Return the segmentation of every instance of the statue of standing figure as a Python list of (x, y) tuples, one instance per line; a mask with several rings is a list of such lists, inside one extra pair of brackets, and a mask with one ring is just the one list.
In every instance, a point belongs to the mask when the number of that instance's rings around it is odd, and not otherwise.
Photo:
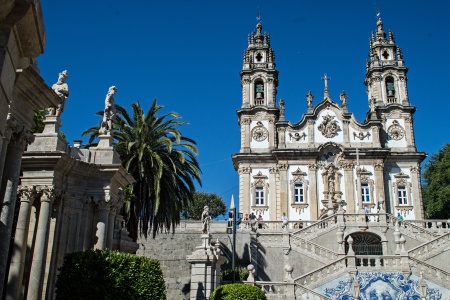
[(115, 118), (116, 112), (115, 106), (114, 103), (114, 95), (117, 91), (117, 88), (115, 86), (111, 86), (109, 89), (105, 99), (105, 104), (104, 113), (99, 133), (105, 135), (110, 135), (111, 133), (112, 128), (112, 124)]
[(201, 220), (203, 225), (202, 233), (204, 234), (208, 234), (209, 232), (209, 225), (211, 221), (211, 217), (209, 215), (209, 208), (208, 206), (204, 206), (204, 209), (201, 216)]
[[(58, 108), (60, 114), (64, 109), (64, 108), (66, 100), (69, 96), (69, 88), (67, 83), (65, 83), (68, 77), (68, 72), (69, 71), (65, 70), (58, 74), (58, 80), (54, 85), (53, 83), (52, 88), (58, 96), (62, 101), (61, 105)], [(53, 115), (55, 114), (55, 108), (51, 108), (53, 109), (49, 109), (50, 114)]]

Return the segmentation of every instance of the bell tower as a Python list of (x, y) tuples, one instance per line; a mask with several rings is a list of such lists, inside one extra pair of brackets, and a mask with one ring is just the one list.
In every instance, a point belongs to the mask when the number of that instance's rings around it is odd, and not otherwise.
[(270, 35), (262, 31), (262, 25), (259, 18), (254, 32), (248, 35), (248, 44), (243, 56), (243, 66), (241, 72), (242, 102), (241, 107), (237, 112), (241, 129), (241, 153), (260, 152), (268, 152), (276, 147), (276, 139), (275, 124), (278, 119), (279, 110), (276, 106), (276, 100), (278, 81), (278, 72), (275, 68), (275, 54), (273, 50), (270, 46)]
[(401, 48), (395, 42), (394, 34), (390, 29), (387, 36), (383, 29), (383, 23), (380, 17), (377, 22), (377, 32), (373, 33), (369, 42), (370, 49), (369, 54), (370, 59), (366, 61), (366, 77), (364, 83), (366, 85), (370, 106), (372, 101), (377, 106), (384, 106), (391, 104), (409, 105), (407, 89), (407, 79), (406, 74), (408, 70), (404, 64), (403, 56)]

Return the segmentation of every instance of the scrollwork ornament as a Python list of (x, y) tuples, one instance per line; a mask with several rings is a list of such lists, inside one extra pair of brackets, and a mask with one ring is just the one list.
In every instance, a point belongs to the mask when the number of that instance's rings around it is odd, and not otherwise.
[(353, 170), (354, 166), (355, 165), (351, 162), (345, 162), (341, 164), (341, 166), (345, 171), (349, 171)]
[(287, 170), (289, 165), (286, 163), (281, 163), (277, 165), (277, 166), (280, 171), (285, 171)]
[(249, 118), (245, 118), (241, 120), (241, 125), (249, 125), (251, 123), (251, 119)]
[(329, 115), (323, 116), (322, 115), (323, 120), (321, 124), (318, 127), (318, 129), (322, 134), (324, 136), (327, 138), (332, 138), (337, 135), (338, 130), (340, 130), (340, 126), (338, 124), (336, 120), (334, 120), (334, 116), (327, 114)]
[(318, 166), (316, 165), (318, 164), (312, 163), (314, 164), (309, 164), (308, 167), (309, 170), (312, 171), (316, 171)]
[(18, 189), (18, 193), (21, 202), (30, 202), (32, 203), (34, 199), (38, 194), (38, 192), (36, 188), (36, 186), (19, 186)]
[(407, 116), (404, 118), (405, 122), (410, 123), (412, 124), (414, 120), (412, 116)]

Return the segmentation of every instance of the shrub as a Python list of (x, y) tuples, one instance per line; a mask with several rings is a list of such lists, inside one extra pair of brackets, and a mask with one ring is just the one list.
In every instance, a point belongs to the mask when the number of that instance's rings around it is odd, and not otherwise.
[[(235, 280), (238, 281), (246, 281), (249, 275), (249, 271), (248, 271), (247, 267), (241, 266), (236, 266), (235, 269)], [(232, 279), (232, 273), (231, 266), (229, 266), (221, 272), (222, 280), (225, 281), (231, 281)]]
[(56, 284), (56, 299), (75, 300), (92, 299), (96, 299), (100, 300), (105, 299), (166, 299), (166, 294), (165, 285), (160, 265), (158, 260), (148, 258), (116, 251), (104, 250), (89, 250), (85, 252), (80, 252), (70, 253), (65, 256), (63, 265), (59, 269), (60, 272)]
[(267, 298), (262, 290), (255, 286), (244, 284), (225, 284), (227, 285), (222, 285), (215, 289), (211, 295), (209, 300), (237, 300), (235, 299), (244, 300), (266, 300)]

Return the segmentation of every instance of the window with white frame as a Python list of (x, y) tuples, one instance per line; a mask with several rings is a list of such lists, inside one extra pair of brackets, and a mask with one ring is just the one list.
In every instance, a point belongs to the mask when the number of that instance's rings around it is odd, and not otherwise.
[(304, 188), (303, 183), (295, 183), (294, 186), (294, 203), (296, 204), (305, 203), (305, 201)]
[(411, 184), (409, 175), (402, 172), (393, 175), (395, 181), (392, 183), (393, 187), (393, 195), (395, 203), (395, 209), (399, 209), (404, 211), (413, 209), (412, 203)]
[(407, 192), (406, 186), (398, 186), (397, 189), (398, 197), (398, 201), (399, 205), (408, 205), (408, 201)]
[(297, 209), (305, 209), (308, 205), (308, 180), (306, 180), (307, 173), (302, 171), (298, 167), (297, 170), (291, 173), (293, 177), (290, 181), (290, 190), (291, 206)]
[(258, 187), (255, 187), (255, 205), (264, 205), (264, 187), (260, 186), (256, 186)]
[(250, 207), (254, 210), (267, 209), (269, 204), (268, 201), (269, 185), (267, 181), (267, 176), (263, 174), (260, 170), (256, 175), (253, 176), (254, 181), (251, 184), (252, 202), (252, 206)]
[(371, 202), (370, 191), (369, 183), (363, 183), (365, 182), (361, 183), (361, 188), (362, 202), (365, 203), (369, 203)]

